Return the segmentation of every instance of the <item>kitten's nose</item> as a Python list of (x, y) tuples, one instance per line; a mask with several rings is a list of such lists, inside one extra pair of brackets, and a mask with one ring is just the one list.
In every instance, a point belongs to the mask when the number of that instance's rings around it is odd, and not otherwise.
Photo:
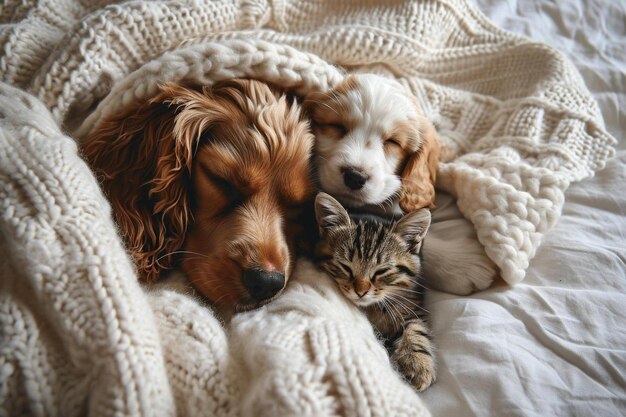
[(358, 279), (354, 281), (354, 289), (356, 294), (361, 298), (369, 291), (371, 284), (367, 281)]
[(343, 173), (344, 182), (346, 186), (353, 190), (357, 190), (362, 189), (369, 177), (363, 173), (354, 168), (350, 167), (342, 169)]
[(365, 291), (364, 289), (362, 293), (359, 293), (359, 292), (355, 290), (356, 294), (360, 297), (358, 298), (362, 298), (366, 293), (367, 295), (368, 290), (366, 289)]
[(256, 300), (259, 301), (267, 300), (277, 294), (285, 285), (285, 276), (283, 273), (272, 271), (268, 271), (254, 268), (256, 269), (247, 269), (243, 271), (242, 278), (242, 282), (251, 297)]

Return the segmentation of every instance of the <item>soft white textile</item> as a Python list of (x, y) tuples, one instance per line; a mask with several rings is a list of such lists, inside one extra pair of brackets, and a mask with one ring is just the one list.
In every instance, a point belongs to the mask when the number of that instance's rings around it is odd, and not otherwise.
[[(523, 199), (511, 201), (518, 217), (504, 220), (503, 245), (479, 234), (511, 283), (519, 281), (543, 234), (558, 217), (566, 185), (593, 173), (611, 152), (598, 112), (572, 68), (549, 49), (492, 28), (463, 1), (390, 2), (377, 8), (366, 2), (330, 2), (322, 13), (315, 2), (241, 1), (242, 10), (233, 1), (131, 2), (98, 11), (99, 2), (17, 2), (3, 5), (2, 19), (14, 25), (2, 28), (3, 53), (0, 60), (2, 79), (33, 92), (48, 107), (6, 86), (2, 91), (2, 182), (1, 298), (0, 415), (27, 409), (38, 415), (173, 415), (221, 414), (226, 415), (427, 415), (418, 396), (393, 373), (369, 326), (324, 278), (298, 272), (286, 294), (272, 306), (236, 317), (227, 331), (201, 302), (164, 287), (143, 296), (111, 222), (109, 209), (71, 140), (59, 132), (56, 122), (73, 131), (95, 103), (134, 70), (190, 36), (190, 25), (197, 37), (231, 29), (255, 29), (262, 25), (279, 31), (316, 29), (320, 24), (340, 25), (321, 34), (285, 36), (272, 31), (225, 33), (210, 38), (255, 37), (290, 43), (344, 65), (365, 65), (403, 75), (439, 127), (451, 158), (472, 150), (464, 159), (442, 166), (442, 186), (461, 197), (460, 206), (483, 232), (490, 232), (491, 213), (504, 218), (510, 208), (503, 198), (495, 211), (475, 216), (474, 195), (458, 178), (468, 174), (485, 194), (505, 192)], [(505, 285), (467, 299), (434, 293), (429, 300), (440, 357), (440, 381), (423, 396), (436, 415), (618, 415), (624, 412), (624, 316), (623, 192), (624, 154), (594, 179), (571, 189), (572, 200), (555, 232), (548, 236), (524, 284), (511, 291)], [(154, 73), (166, 79), (207, 80), (242, 75), (273, 77), (295, 88), (322, 88), (333, 81), (333, 71), (313, 57), (253, 40), (249, 45), (268, 51), (267, 56), (250, 49), (251, 71), (246, 73), (237, 48), (215, 49), (219, 67), (197, 65), (207, 40), (197, 39), (178, 57), (176, 51), (142, 68), (150, 73), (171, 58), (171, 72)], [(539, 64), (535, 80), (493, 65), (504, 78), (481, 76), (482, 53), (493, 47), (495, 63), (502, 47), (516, 51), (514, 67), (529, 75), (524, 57)], [(150, 93), (151, 77), (137, 77), (140, 87), (111, 95), (110, 110)], [(623, 74), (615, 42), (608, 81), (619, 93), (615, 103), (623, 103)], [(415, 59), (422, 56), (451, 60), (428, 75), (453, 87), (442, 87), (415, 76), (437, 61)], [(547, 131), (557, 140), (534, 157), (526, 139), (545, 140)], [(597, 7), (601, 22), (615, 22), (619, 8)], [(495, 112), (504, 99), (529, 91), (542, 92), (531, 100), (513, 100)], [(420, 36), (450, 51), (445, 56), (430, 44), (414, 42), (405, 35)], [(507, 226), (522, 226), (519, 238), (507, 242)], [(479, 54), (465, 61), (457, 53), (456, 44)], [(550, 79), (541, 69), (542, 59), (554, 59)], [(442, 200), (437, 217), (443, 229), (447, 205)], [(623, 121), (622, 107), (615, 107), (608, 120)], [(278, 55), (284, 58), (279, 66), (262, 65)], [(531, 224), (517, 221), (531, 208)], [(610, 36), (593, 42), (613, 48)], [(433, 20), (411, 19), (422, 11)], [(528, 187), (521, 195), (509, 186)], [(464, 78), (476, 67), (477, 79)], [(154, 36), (151, 27), (165, 29)]]
[[(561, 2), (481, 0), (477, 5), (498, 26), (524, 34), (552, 45), (568, 55), (580, 70), (588, 87), (600, 105), (608, 130), (619, 139), (617, 156), (592, 178), (573, 185), (568, 189), (562, 215), (553, 230), (546, 235), (536, 257), (531, 261), (525, 281), (512, 288), (500, 285), (469, 297), (456, 297), (432, 291), (428, 299), (439, 352), (439, 382), (421, 396), (435, 415), (462, 417), (477, 416), (599, 416), (606, 417), (626, 415), (626, 47), (626, 4), (601, 0)], [(441, 204), (434, 216), (439, 232), (453, 235), (459, 221), (457, 211), (450, 200), (441, 195)]]

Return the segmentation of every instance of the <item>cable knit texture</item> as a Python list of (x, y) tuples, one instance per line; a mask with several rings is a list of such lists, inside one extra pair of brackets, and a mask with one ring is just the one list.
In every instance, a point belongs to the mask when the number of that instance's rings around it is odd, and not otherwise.
[(303, 93), (340, 83), (345, 71), (371, 71), (395, 77), (415, 94), (426, 114), (436, 125), (444, 146), (438, 186), (456, 196), (461, 211), (476, 227), (478, 238), (509, 284), (520, 282), (545, 233), (558, 219), (568, 183), (591, 176), (612, 155), (614, 140), (606, 132), (598, 109), (573, 66), (557, 50), (493, 27), (467, 0), (389, 1), (286, 0), (138, 1), (109, 5), (104, 1), (5, 1), (0, 10), (0, 139), (0, 289), (0, 415), (295, 415), (428, 415), (417, 396), (395, 373), (366, 320), (338, 294), (333, 285), (306, 262), (301, 262), (286, 293), (271, 306), (237, 316), (225, 326), (187, 288), (180, 292), (170, 285), (141, 289), (111, 218), (110, 208), (69, 135), (80, 141), (104, 118), (154, 94), (160, 81), (208, 84), (231, 77), (254, 77)]

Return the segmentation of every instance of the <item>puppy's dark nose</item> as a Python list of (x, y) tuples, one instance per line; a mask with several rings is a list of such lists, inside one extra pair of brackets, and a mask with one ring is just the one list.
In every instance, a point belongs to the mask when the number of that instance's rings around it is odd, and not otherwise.
[(343, 171), (344, 182), (350, 189), (354, 190), (358, 190), (362, 188), (368, 179), (368, 176), (353, 168), (345, 168)]
[(244, 286), (251, 297), (257, 301), (267, 300), (277, 294), (285, 285), (285, 276), (283, 273), (266, 271), (261, 269), (247, 269), (243, 271), (242, 280)]

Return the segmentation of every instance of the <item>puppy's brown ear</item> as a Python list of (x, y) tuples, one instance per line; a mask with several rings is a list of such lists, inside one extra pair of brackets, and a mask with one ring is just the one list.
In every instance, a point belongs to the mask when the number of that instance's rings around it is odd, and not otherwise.
[(99, 179), (113, 209), (115, 219), (128, 249), (134, 258), (140, 277), (148, 281), (158, 278), (160, 271), (173, 267), (174, 257), (172, 253), (181, 248), (187, 228), (192, 216), (188, 195), (189, 180), (194, 152), (201, 135), (222, 113), (206, 95), (176, 84), (167, 84), (160, 87), (160, 94), (128, 112), (104, 120), (83, 145), (82, 152)]
[(307, 94), (304, 98), (302, 105), (303, 109), (305, 113), (312, 117), (314, 116), (317, 109), (325, 105), (326, 101), (329, 100), (330, 94), (317, 91), (315, 91)]
[(343, 81), (334, 88), (327, 91), (312, 91), (305, 96), (303, 103), (303, 108), (306, 114), (311, 118), (314, 123), (327, 123), (337, 121), (338, 118), (341, 118), (341, 114), (349, 111), (341, 101), (337, 100), (338, 97), (345, 95), (350, 91), (358, 88), (358, 80), (355, 76), (350, 74), (345, 77)]
[(420, 145), (415, 153), (410, 155), (401, 175), (402, 179), (402, 189), (399, 203), (402, 210), (406, 213), (414, 211), (422, 208), (435, 208), (435, 186), (440, 150), (440, 144), (438, 136), (431, 122), (422, 117), (419, 122), (420, 124)]

